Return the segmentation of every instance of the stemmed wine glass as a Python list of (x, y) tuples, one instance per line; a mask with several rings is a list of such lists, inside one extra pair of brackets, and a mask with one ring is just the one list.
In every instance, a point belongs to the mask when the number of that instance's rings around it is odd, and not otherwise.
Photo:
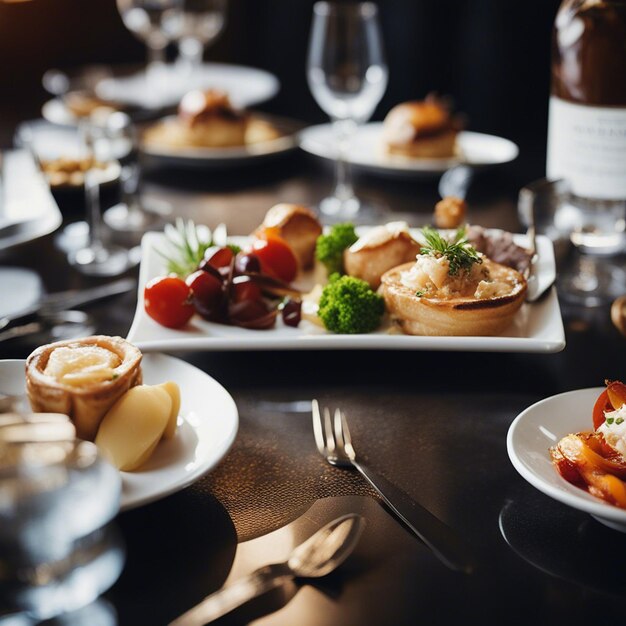
[(365, 206), (354, 194), (349, 165), (349, 151), (352, 138), (359, 124), (366, 122), (371, 117), (387, 86), (388, 72), (384, 57), (383, 44), (378, 21), (378, 9), (372, 2), (338, 4), (327, 2), (318, 2), (314, 5), (307, 63), (307, 79), (312, 94), (318, 104), (331, 118), (337, 142), (336, 169), (336, 183), (333, 195), (322, 200), (319, 207), (322, 214), (331, 220), (374, 218), (374, 210)]
[(170, 37), (178, 41), (180, 59), (181, 63), (186, 69), (188, 74), (195, 75), (202, 65), (205, 48), (215, 40), (224, 28), (226, 17), (227, 0), (180, 0), (177, 11), (171, 12), (165, 15), (163, 21), (163, 28)]
[(168, 44), (175, 39), (175, 35), (164, 28), (164, 24), (175, 17), (181, 5), (181, 0), (117, 0), (118, 10), (126, 28), (133, 33), (146, 44), (148, 53), (147, 64), (147, 79), (157, 84), (162, 81), (162, 71), (165, 61), (165, 51)]
[(119, 233), (136, 234), (142, 233), (157, 222), (169, 207), (160, 206), (158, 211), (146, 211), (145, 203), (141, 197), (141, 167), (139, 153), (139, 141), (137, 129), (128, 115), (122, 112), (114, 112), (109, 117), (106, 124), (108, 140), (113, 144), (115, 153), (119, 159), (121, 167), (120, 176), (121, 202), (105, 211), (103, 216), (106, 224), (114, 231)]
[(94, 276), (114, 276), (122, 273), (138, 262), (138, 257), (125, 248), (120, 246), (109, 244), (106, 240), (101, 210), (100, 193), (100, 181), (101, 173), (95, 163), (113, 161), (118, 157), (119, 146), (111, 140), (109, 126), (109, 113), (105, 117), (94, 116), (81, 120), (79, 128), (84, 144), (85, 158), (90, 165), (84, 175), (84, 183), (88, 230), (88, 240), (87, 245), (69, 251), (68, 262), (83, 274)]

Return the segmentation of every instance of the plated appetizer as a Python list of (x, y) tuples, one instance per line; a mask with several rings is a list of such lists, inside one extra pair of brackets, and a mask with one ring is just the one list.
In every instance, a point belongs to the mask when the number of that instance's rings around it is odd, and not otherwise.
[(626, 385), (619, 381), (606, 381), (606, 388), (599, 396), (594, 406), (591, 418), (594, 430), (567, 435), (549, 450), (552, 461), (559, 474), (570, 483), (611, 504), (626, 509)]
[(77, 438), (94, 441), (105, 457), (120, 470), (131, 471), (139, 468), (147, 461), (161, 439), (174, 437), (180, 405), (180, 393), (176, 383), (168, 382), (154, 386), (142, 384), (141, 353), (135, 346), (122, 338), (99, 335), (76, 340), (57, 342), (39, 347), (26, 359), (26, 389), (31, 408), (37, 413), (57, 413), (65, 415), (75, 424)]
[(383, 123), (383, 141), (385, 148), (389, 154), (412, 158), (432, 159), (437, 158), (451, 158), (457, 154), (457, 136), (461, 128), (460, 120), (452, 114), (446, 102), (430, 94), (424, 101), (416, 101), (401, 103), (390, 110)]
[(247, 111), (233, 108), (227, 93), (217, 90), (193, 91), (186, 94), (180, 102), (177, 116), (163, 120), (148, 127), (143, 134), (143, 143), (150, 148), (229, 148), (246, 146), (277, 139), (281, 134), (270, 122)]
[(465, 237), (465, 229), (459, 229), (453, 239), (447, 239), (435, 230), (424, 228), (423, 233), (426, 241), (415, 261), (389, 270), (381, 278), (383, 295), (388, 310), (404, 333), (420, 335), (463, 335), (482, 336), (499, 334), (509, 325), (524, 301), (527, 285), (523, 276), (514, 269), (494, 262), (475, 250)]
[[(420, 234), (411, 231), (405, 222), (394, 222), (368, 229), (359, 235), (351, 223), (336, 224), (324, 231), (312, 211), (299, 205), (279, 204), (269, 210), (263, 222), (240, 246), (229, 243), (224, 231), (218, 228), (212, 236), (202, 237), (200, 228), (179, 222), (177, 228), (165, 228), (170, 250), (157, 250), (165, 260), (166, 273), (147, 282), (143, 294), (144, 311), (156, 322), (170, 328), (184, 328), (197, 316), (211, 322), (258, 330), (270, 330), (280, 323), (285, 327), (312, 323), (333, 333), (346, 334), (368, 333), (382, 328), (414, 335), (463, 336), (499, 335), (510, 324), (525, 300), (527, 281), (516, 268), (521, 254), (531, 255), (502, 235), (476, 230), (472, 233), (484, 249), (499, 252), (498, 261), (472, 247), (464, 228), (442, 233), (425, 227)], [(459, 206), (453, 199), (447, 199), (446, 205)]]

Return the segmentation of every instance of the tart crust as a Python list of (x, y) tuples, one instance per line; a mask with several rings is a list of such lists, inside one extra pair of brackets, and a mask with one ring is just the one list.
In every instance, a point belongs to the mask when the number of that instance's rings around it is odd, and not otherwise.
[(452, 298), (417, 297), (414, 291), (402, 284), (400, 279), (402, 272), (408, 271), (414, 263), (408, 263), (389, 270), (382, 277), (382, 292), (387, 308), (404, 333), (414, 335), (443, 336), (487, 336), (498, 335), (507, 328), (525, 300), (527, 284), (523, 276), (514, 270), (485, 258), (484, 263), (489, 270), (491, 277), (511, 284), (511, 292), (505, 295), (481, 299), (472, 296)]
[[(99, 335), (76, 340), (56, 342), (39, 347), (26, 359), (26, 390), (33, 411), (61, 413), (68, 415), (76, 427), (77, 437), (87, 440), (94, 439), (101, 421), (108, 409), (130, 388), (142, 382), (141, 360), (142, 355), (139, 349), (122, 338)], [(114, 368), (115, 378), (111, 380), (93, 382), (80, 385), (72, 385), (64, 383), (45, 373), (46, 366), (55, 349), (63, 347), (82, 347), (85, 346), (96, 346), (112, 352), (120, 359), (121, 363)]]

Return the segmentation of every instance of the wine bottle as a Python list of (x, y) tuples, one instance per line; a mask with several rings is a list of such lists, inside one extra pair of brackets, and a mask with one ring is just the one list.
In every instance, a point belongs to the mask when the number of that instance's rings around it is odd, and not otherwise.
[(572, 241), (590, 252), (610, 254), (623, 249), (626, 229), (626, 0), (564, 0), (559, 8), (554, 25), (552, 47), (552, 76), (548, 134), (547, 175), (549, 179), (566, 179), (571, 193), (568, 204), (560, 216), (569, 224), (561, 224), (573, 231)]

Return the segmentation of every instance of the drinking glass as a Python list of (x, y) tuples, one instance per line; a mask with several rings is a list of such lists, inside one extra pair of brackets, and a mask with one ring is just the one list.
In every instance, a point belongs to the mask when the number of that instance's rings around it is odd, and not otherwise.
[(331, 119), (337, 143), (336, 164), (336, 182), (333, 194), (321, 201), (319, 207), (322, 214), (334, 220), (355, 219), (357, 215), (364, 217), (364, 210), (373, 218), (373, 206), (368, 210), (354, 194), (349, 165), (349, 152), (351, 141), (358, 126), (370, 118), (386, 89), (388, 76), (376, 5), (369, 2), (353, 4), (337, 4), (326, 2), (318, 2), (314, 5), (307, 63), (307, 77), (310, 90), (317, 103)]
[(163, 21), (163, 27), (166, 33), (173, 39), (178, 40), (180, 60), (182, 65), (186, 68), (188, 74), (196, 74), (201, 67), (203, 59), (204, 49), (215, 40), (224, 28), (226, 17), (227, 0), (179, 0), (179, 10), (165, 15)]
[(100, 185), (101, 169), (96, 166), (96, 162), (107, 162), (115, 160), (120, 146), (110, 140), (108, 125), (109, 114), (103, 118), (95, 116), (81, 120), (79, 130), (83, 139), (86, 159), (91, 165), (84, 174), (84, 183), (88, 230), (88, 245), (69, 251), (68, 262), (83, 274), (95, 276), (114, 276), (122, 273), (138, 262), (137, 257), (124, 247), (110, 244), (106, 241), (100, 203)]
[[(608, 303), (626, 292), (626, 262), (624, 256), (626, 250), (620, 222), (621, 217), (608, 213), (594, 216), (597, 225), (589, 227), (590, 221), (584, 221), (580, 209), (567, 181), (542, 179), (529, 184), (520, 191), (519, 204), (519, 215), (522, 223), (528, 225), (533, 219), (538, 233), (547, 235), (554, 243), (558, 271), (557, 286), (561, 297), (572, 304), (588, 306), (600, 306)], [(612, 224), (610, 228), (599, 229), (597, 224)]]
[(119, 157), (121, 167), (120, 182), (122, 201), (118, 204), (105, 211), (103, 217), (106, 224), (114, 231), (122, 233), (142, 233), (157, 222), (161, 218), (158, 213), (145, 211), (141, 196), (141, 169), (139, 157), (139, 143), (137, 129), (128, 115), (122, 112), (116, 112), (111, 114), (106, 123), (108, 140), (112, 142), (115, 152)]
[(165, 60), (165, 50), (167, 46), (174, 38), (163, 26), (164, 22), (172, 18), (178, 10), (181, 4), (181, 0), (117, 0), (118, 10), (126, 28), (134, 34), (146, 44), (148, 53), (147, 62), (147, 78), (157, 83), (161, 82), (161, 73)]

